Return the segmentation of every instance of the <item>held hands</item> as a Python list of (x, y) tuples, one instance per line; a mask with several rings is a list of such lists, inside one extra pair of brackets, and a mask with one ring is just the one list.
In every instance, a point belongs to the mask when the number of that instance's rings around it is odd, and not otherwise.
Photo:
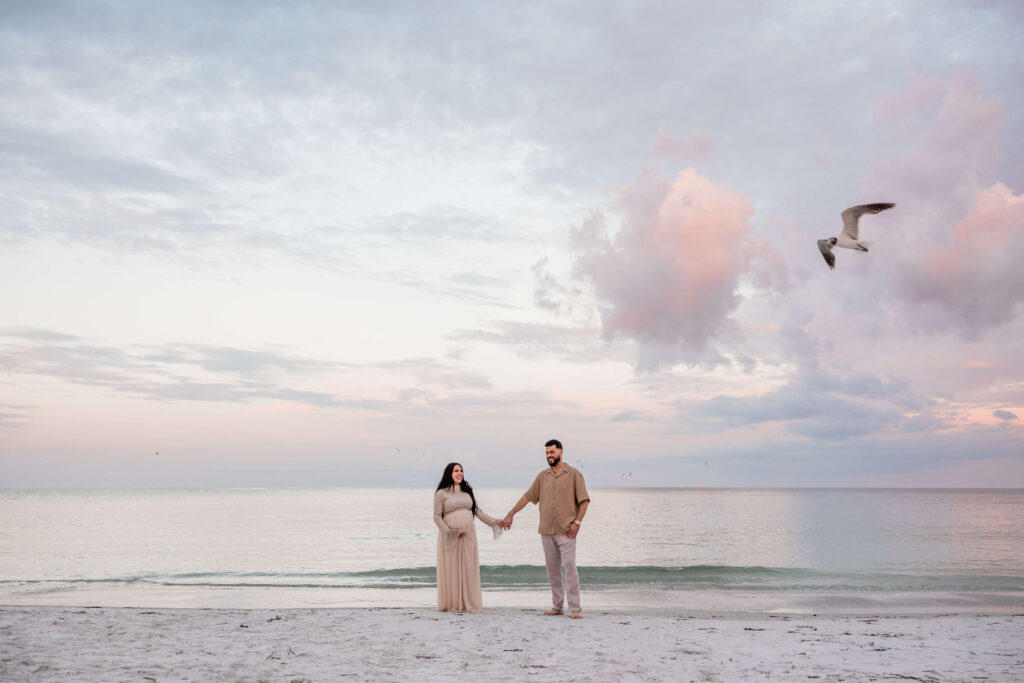
[(499, 521), (499, 525), (502, 529), (507, 530), (511, 529), (513, 518), (513, 516), (510, 512), (503, 520)]

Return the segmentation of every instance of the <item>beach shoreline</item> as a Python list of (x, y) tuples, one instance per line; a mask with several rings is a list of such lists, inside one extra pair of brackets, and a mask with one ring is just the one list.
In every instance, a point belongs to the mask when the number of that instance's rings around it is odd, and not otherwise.
[(587, 608), (584, 621), (541, 616), (540, 608), (487, 607), (477, 615), (442, 613), (423, 607), (245, 609), (0, 606), (0, 680), (289, 680), (439, 680), (457, 676), (485, 680), (556, 680), (569, 678), (597, 680), (829, 680), (864, 681), (897, 678), (926, 681), (1024, 680), (1024, 614), (975, 613), (914, 615), (717, 613), (670, 609)]
[[(583, 589), (583, 609), (597, 609), (656, 615), (672, 611), (693, 614), (792, 614), (869, 615), (1004, 614), (1024, 613), (1024, 590), (1006, 591), (896, 590), (886, 591), (843, 590), (789, 590), (694, 588), (683, 590), (652, 586), (631, 586), (614, 589)], [(346, 588), (267, 586), (223, 586), (169, 585), (153, 582), (113, 583), (93, 581), (79, 583), (12, 581), (0, 586), (0, 605), (54, 607), (87, 606), (122, 608), (177, 609), (183, 608), (260, 609), (433, 608), (436, 604), (436, 587), (394, 588)], [(524, 589), (504, 590), (491, 588), (483, 590), (483, 608), (518, 608), (547, 605), (551, 589)]]

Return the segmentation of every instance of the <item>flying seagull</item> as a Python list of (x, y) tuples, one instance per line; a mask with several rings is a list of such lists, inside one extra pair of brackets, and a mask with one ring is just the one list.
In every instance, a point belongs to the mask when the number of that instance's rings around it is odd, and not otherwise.
[(894, 203), (873, 203), (850, 207), (842, 212), (843, 229), (839, 237), (817, 240), (818, 247), (830, 269), (835, 269), (835, 257), (832, 251), (832, 247), (840, 247), (867, 252), (869, 243), (858, 240), (858, 222), (861, 215), (868, 214), (875, 214), (894, 207)]

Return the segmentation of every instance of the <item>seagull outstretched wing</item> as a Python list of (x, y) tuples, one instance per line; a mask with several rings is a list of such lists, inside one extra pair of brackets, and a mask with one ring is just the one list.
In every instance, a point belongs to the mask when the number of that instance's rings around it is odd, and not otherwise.
[(842, 212), (843, 228), (842, 234), (853, 240), (858, 240), (858, 225), (859, 217), (864, 214), (876, 214), (880, 212), (895, 207), (894, 203), (873, 203), (871, 204), (859, 205), (851, 207)]
[(831, 270), (835, 268), (835, 257), (832, 251), (830, 239), (821, 239), (817, 241), (818, 247), (825, 261)]

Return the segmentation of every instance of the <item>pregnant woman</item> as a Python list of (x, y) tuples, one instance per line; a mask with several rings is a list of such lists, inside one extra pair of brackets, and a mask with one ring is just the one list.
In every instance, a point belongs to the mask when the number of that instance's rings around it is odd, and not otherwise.
[(462, 466), (458, 463), (449, 463), (444, 471), (434, 497), (434, 520), (439, 529), (437, 548), (437, 569), (438, 611), (480, 612), (482, 608), (482, 597), (477, 540), (473, 518), (478, 518), (493, 530), (494, 538), (500, 537), (501, 531), (500, 521), (486, 514), (477, 506), (472, 487), (465, 480)]

